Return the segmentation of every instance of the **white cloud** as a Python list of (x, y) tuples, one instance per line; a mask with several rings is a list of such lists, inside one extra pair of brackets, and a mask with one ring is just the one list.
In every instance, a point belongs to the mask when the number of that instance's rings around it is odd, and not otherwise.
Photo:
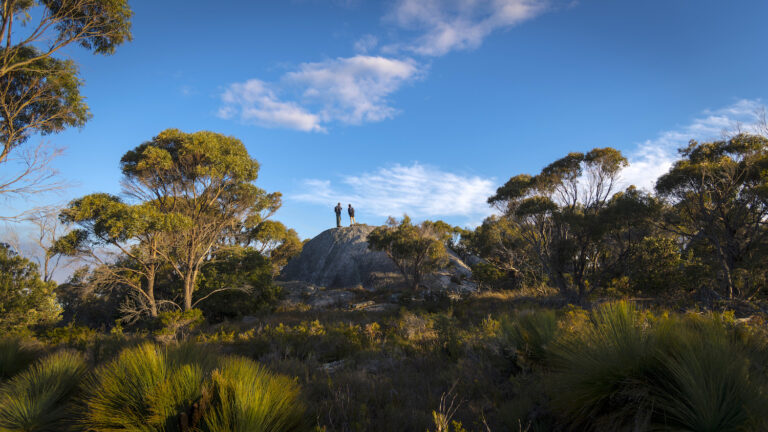
[(218, 111), (218, 116), (227, 119), (239, 114), (242, 121), (268, 127), (285, 127), (305, 131), (314, 131), (321, 132), (326, 130), (320, 123), (320, 118), (316, 115), (309, 112), (295, 103), (280, 101), (268, 84), (256, 79), (252, 79), (242, 83), (237, 83), (230, 85), (221, 97), (224, 104)]
[(324, 61), (303, 63), (294, 71), (287, 73), (276, 82), (269, 83), (256, 79), (230, 85), (221, 96), (222, 104), (217, 113), (219, 117), (227, 119), (238, 117), (242, 121), (268, 127), (282, 127), (311, 132), (325, 132), (330, 124), (335, 122), (357, 125), (368, 122), (376, 122), (391, 118), (399, 111), (391, 105), (389, 97), (404, 85), (424, 75), (426, 67), (413, 59), (402, 55), (441, 56), (453, 50), (475, 48), (493, 31), (513, 26), (539, 15), (549, 9), (550, 2), (563, 0), (397, 0), (388, 18), (400, 28), (416, 31), (417, 36), (410, 44), (382, 46), (378, 51), (389, 56), (369, 54), (379, 45), (379, 37), (367, 33), (354, 43), (355, 56), (338, 58)]
[(496, 30), (512, 27), (537, 16), (549, 9), (549, 1), (545, 0), (399, 0), (388, 18), (403, 28), (415, 30), (421, 33), (413, 42), (404, 46), (395, 46), (421, 55), (432, 56), (441, 56), (455, 50), (470, 49), (478, 47), (486, 37)]
[(357, 56), (337, 59), (323, 62), (302, 64), (298, 71), (288, 73), (284, 78), (289, 82), (294, 83), (305, 88), (303, 96), (307, 101), (319, 103), (322, 107), (321, 114), (325, 121), (337, 120), (350, 124), (359, 124), (363, 122), (376, 122), (393, 116), (396, 110), (388, 105), (387, 97), (398, 89), (406, 82), (417, 77), (421, 72), (415, 62), (409, 59), (400, 60), (378, 56)]
[(468, 221), (474, 221), (486, 216), (492, 212), (485, 200), (495, 192), (496, 184), (494, 179), (475, 176), (462, 176), (417, 163), (408, 166), (396, 165), (362, 174), (344, 176), (338, 184), (333, 184), (328, 180), (306, 180), (303, 185), (304, 193), (287, 197), (305, 202), (327, 205), (338, 202), (349, 203), (368, 214), (384, 217), (389, 216), (400, 216), (405, 213), (415, 218), (436, 218), (457, 216), (466, 217)]
[(716, 110), (705, 110), (700, 117), (696, 118), (690, 123), (677, 129), (663, 132), (656, 138), (648, 140), (638, 145), (637, 149), (627, 155), (631, 164), (622, 173), (622, 180), (623, 186), (634, 185), (645, 190), (652, 190), (658, 177), (666, 173), (672, 165), (678, 158), (677, 149), (683, 147), (692, 139), (700, 141), (718, 139), (738, 131), (758, 133), (760, 114), (763, 106), (760, 100), (753, 100), (743, 99), (727, 107)]
[[(389, 105), (388, 96), (399, 89), (402, 85), (419, 77), (422, 72), (416, 62), (410, 59), (402, 60), (377, 56), (358, 55), (353, 57), (341, 58), (319, 62), (301, 64), (297, 70), (287, 73), (276, 83), (269, 83), (256, 79), (230, 85), (221, 96), (223, 104), (217, 114), (222, 118), (231, 118), (238, 114), (243, 121), (252, 122), (264, 126), (277, 126), (306, 131), (323, 132), (330, 123), (360, 124), (366, 122), (377, 122), (394, 116), (397, 111)], [(297, 101), (284, 101), (277, 96), (278, 92), (284, 93), (298, 89)]]

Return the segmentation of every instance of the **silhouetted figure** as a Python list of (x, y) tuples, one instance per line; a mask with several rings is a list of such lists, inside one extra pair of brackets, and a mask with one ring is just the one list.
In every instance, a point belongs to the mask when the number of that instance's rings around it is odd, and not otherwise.
[(350, 218), (350, 226), (351, 226), (356, 224), (355, 219), (355, 211), (353, 207), (349, 203), (348, 210), (348, 214)]
[(337, 227), (341, 227), (341, 217), (342, 207), (340, 203), (340, 201), (334, 209), (336, 215), (336, 219)]

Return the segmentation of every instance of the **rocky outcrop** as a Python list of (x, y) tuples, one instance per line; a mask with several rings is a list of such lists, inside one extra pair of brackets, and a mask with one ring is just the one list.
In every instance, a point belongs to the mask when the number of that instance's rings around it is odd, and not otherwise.
[(305, 244), (300, 255), (291, 260), (281, 272), (280, 281), (299, 281), (327, 288), (348, 288), (362, 286), (367, 289), (373, 289), (381, 285), (382, 280), (395, 281), (399, 272), (386, 253), (368, 250), (367, 236), (376, 227), (365, 225), (356, 225), (348, 227), (333, 228), (323, 232)]

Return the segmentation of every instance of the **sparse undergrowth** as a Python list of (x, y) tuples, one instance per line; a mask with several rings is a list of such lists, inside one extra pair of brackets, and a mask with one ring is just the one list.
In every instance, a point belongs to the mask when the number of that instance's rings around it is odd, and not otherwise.
[[(589, 311), (573, 306), (554, 307), (546, 295), (538, 297), (539, 305), (528, 293), (485, 293), (453, 304), (430, 304), (384, 313), (357, 311), (290, 311), (267, 315), (248, 323), (226, 323), (193, 331), (185, 342), (167, 341), (167, 345), (145, 342), (153, 334), (93, 334), (88, 344), (76, 338), (45, 348), (21, 348), (19, 341), (2, 342), (11, 349), (0, 360), (0, 370), (17, 371), (3, 381), (3, 397), (16, 398), (18, 382), (39, 363), (74, 351), (59, 351), (68, 345), (84, 353), (90, 372), (62, 390), (77, 393), (76, 404), (62, 404), (44, 412), (48, 416), (67, 411), (73, 430), (116, 430), (125, 424), (136, 430), (302, 430), (312, 426), (322, 431), (464, 430), (468, 431), (623, 430), (764, 430), (768, 344), (764, 322), (759, 316), (736, 320), (732, 313), (674, 313), (660, 308), (644, 309), (627, 302), (605, 303)], [(449, 393), (454, 407), (444, 406)], [(44, 430), (40, 429), (5, 428), (9, 430)]]

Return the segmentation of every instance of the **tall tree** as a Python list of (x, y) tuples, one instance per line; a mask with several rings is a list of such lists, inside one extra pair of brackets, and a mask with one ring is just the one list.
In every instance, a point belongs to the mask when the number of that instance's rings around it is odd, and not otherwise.
[(123, 156), (121, 163), (126, 193), (164, 214), (178, 216), (188, 222), (165, 235), (157, 252), (173, 269), (183, 282), (184, 310), (192, 309), (199, 300), (192, 299), (202, 264), (213, 256), (218, 248), (226, 247), (226, 236), (236, 236), (247, 220), (257, 218), (264, 222), (280, 205), (280, 193), (269, 194), (254, 185), (259, 169), (259, 163), (250, 157), (244, 145), (236, 138), (206, 131), (187, 133), (174, 129), (168, 129)]
[[(126, 0), (3, 0), (0, 9), (0, 140), (2, 144), (0, 151), (0, 166), (8, 165), (11, 152), (35, 134), (52, 134), (73, 126), (82, 126), (91, 115), (80, 93), (81, 82), (76, 64), (70, 60), (56, 58), (56, 54), (66, 46), (77, 45), (98, 54), (112, 54), (116, 47), (132, 37), (130, 32), (132, 12)], [(5, 174), (0, 180), (0, 193), (14, 193), (23, 194), (48, 189), (52, 171), (49, 166), (50, 159), (58, 153), (41, 145), (30, 151), (23, 152), (19, 161), (22, 168), (17, 173)]]
[(705, 239), (714, 252), (714, 261), (718, 263), (721, 289), (728, 298), (741, 294), (742, 281), (736, 280), (737, 270), (744, 270), (748, 276), (752, 271), (759, 271), (765, 264), (754, 255), (764, 246), (767, 239), (766, 220), (768, 216), (768, 179), (765, 174), (768, 167), (768, 139), (761, 136), (740, 134), (729, 139), (705, 143), (691, 141), (688, 146), (680, 150), (682, 157), (668, 172), (657, 181), (656, 188), (659, 195), (669, 200), (673, 210), (667, 213), (666, 223), (669, 229), (689, 240)]
[(549, 279), (566, 297), (582, 301), (593, 289), (593, 277), (599, 269), (598, 264), (606, 251), (605, 233), (606, 227), (600, 219), (600, 215), (615, 192), (620, 172), (628, 163), (619, 151), (611, 148), (596, 148), (587, 153), (571, 153), (547, 166), (537, 176), (521, 175), (513, 177), (487, 201), (501, 209), (516, 227), (522, 238), (536, 254), (543, 269)]
[[(155, 295), (155, 280), (161, 261), (158, 256), (158, 245), (164, 233), (185, 225), (186, 221), (178, 215), (168, 215), (158, 212), (153, 206), (145, 204), (134, 205), (126, 204), (117, 197), (106, 194), (92, 194), (72, 201), (61, 213), (60, 218), (65, 223), (74, 224), (78, 227), (59, 239), (50, 252), (54, 253), (85, 258), (96, 267), (104, 283), (117, 283), (130, 288), (152, 317), (157, 316), (159, 302)], [(118, 256), (113, 260), (111, 252), (118, 252)], [(169, 299), (161, 303), (171, 303)]]
[(425, 276), (444, 266), (447, 262), (447, 255), (445, 245), (437, 232), (432, 229), (432, 223), (427, 222), (419, 225), (414, 225), (406, 214), (400, 222), (391, 217), (388, 220), (386, 225), (375, 229), (368, 235), (367, 240), (370, 248), (374, 250), (383, 251), (390, 257), (403, 275), (407, 284), (414, 290), (418, 289)]

